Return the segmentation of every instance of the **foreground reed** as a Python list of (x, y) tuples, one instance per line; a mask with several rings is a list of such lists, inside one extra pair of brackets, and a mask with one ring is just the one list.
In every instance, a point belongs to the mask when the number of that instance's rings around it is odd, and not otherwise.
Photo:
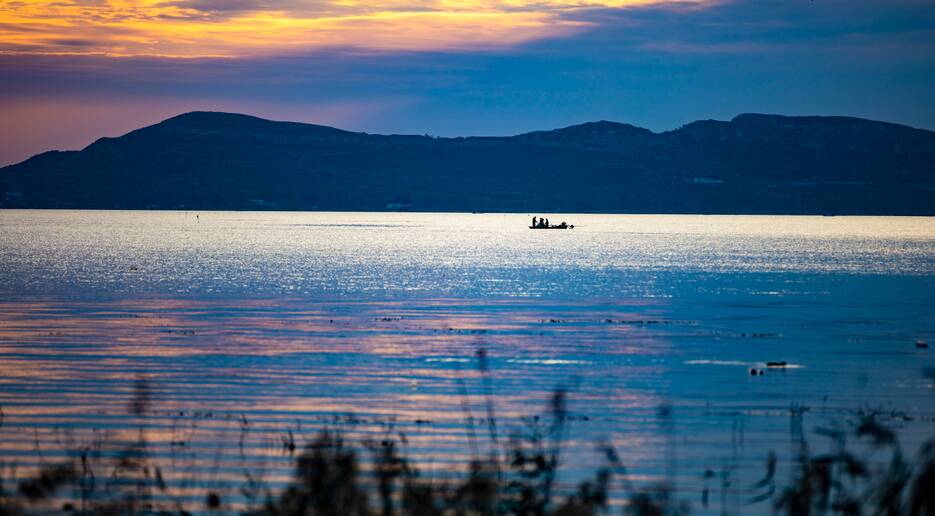
[[(79, 447), (68, 460), (45, 465), (31, 477), (16, 479), (15, 469), (0, 465), (0, 471), (15, 479), (13, 486), (0, 477), (0, 516), (55, 512), (83, 514), (157, 514), (232, 513), (275, 516), (468, 515), (567, 516), (620, 513), (638, 515), (678, 515), (690, 513), (690, 501), (678, 498), (671, 482), (637, 489), (628, 477), (626, 466), (610, 444), (597, 445), (604, 462), (571, 491), (557, 495), (556, 479), (562, 464), (562, 449), (570, 421), (565, 390), (556, 390), (549, 401), (547, 413), (527, 432), (502, 437), (489, 387), (486, 383), (486, 452), (475, 451), (463, 474), (446, 480), (427, 477), (405, 451), (406, 436), (389, 432), (381, 439), (352, 442), (339, 430), (325, 428), (308, 444), (298, 450), (291, 432), (282, 441), (283, 448), (294, 454), (294, 475), (286, 488), (275, 490), (264, 484), (261, 473), (245, 471), (243, 484), (236, 494), (196, 479), (183, 486), (189, 495), (182, 497), (150, 454), (145, 429), (141, 426), (136, 440), (116, 446), (117, 453), (101, 453), (106, 442)], [(815, 455), (801, 428), (804, 409), (793, 407), (789, 412), (799, 452), (788, 482), (777, 480), (777, 457), (770, 453), (762, 480), (745, 487), (750, 494), (745, 507), (792, 515), (835, 514), (935, 515), (935, 439), (927, 442), (913, 461), (906, 457), (893, 430), (886, 426), (878, 413), (861, 411), (847, 430), (818, 428), (817, 434), (829, 440), (831, 451)], [(149, 412), (152, 394), (146, 382), (139, 380), (129, 409), (135, 416)], [(664, 428), (670, 428), (671, 411), (663, 406), (658, 415)], [(864, 457), (851, 450), (853, 440), (870, 446)], [(484, 351), (478, 353), (479, 368), (489, 376)], [(702, 509), (709, 509), (707, 487), (699, 502)], [(473, 436), (476, 421), (467, 414)], [(0, 428), (3, 424), (3, 411), (0, 407)]]

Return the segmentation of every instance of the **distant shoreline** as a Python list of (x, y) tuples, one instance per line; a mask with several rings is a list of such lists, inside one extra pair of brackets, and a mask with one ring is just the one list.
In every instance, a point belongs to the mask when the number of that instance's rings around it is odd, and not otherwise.
[(792, 117), (743, 113), (729, 121), (702, 120), (660, 134), (624, 123), (601, 121), (507, 137), (438, 138), (426, 135), (376, 135), (308, 124), (277, 122), (232, 113), (192, 112), (113, 138), (102, 138), (80, 151), (50, 151), (0, 170), (0, 208), (149, 209), (276, 211), (363, 211), (656, 214), (875, 215), (935, 216), (935, 132), (882, 122), (844, 117)]

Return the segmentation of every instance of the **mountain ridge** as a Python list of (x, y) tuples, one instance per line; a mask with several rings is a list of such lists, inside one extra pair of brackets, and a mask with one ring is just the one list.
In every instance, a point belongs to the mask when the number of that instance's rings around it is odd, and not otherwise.
[(382, 135), (348, 131), (323, 125), (276, 121), (235, 113), (199, 111), (184, 113), (114, 138), (101, 138), (79, 151), (49, 151), (0, 169), (0, 207), (42, 208), (379, 210), (402, 207), (427, 211), (460, 211), (694, 213), (935, 214), (935, 132), (902, 125), (850, 117), (791, 116), (743, 113), (728, 121), (701, 120), (659, 133), (629, 124), (604, 120), (509, 136), (438, 137), (400, 134)]

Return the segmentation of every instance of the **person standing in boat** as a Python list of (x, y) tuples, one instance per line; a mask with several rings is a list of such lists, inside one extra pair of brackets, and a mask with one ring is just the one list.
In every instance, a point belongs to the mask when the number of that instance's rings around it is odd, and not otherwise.
[(535, 216), (533, 216), (532, 221), (532, 226), (534, 229), (537, 225), (537, 217)]

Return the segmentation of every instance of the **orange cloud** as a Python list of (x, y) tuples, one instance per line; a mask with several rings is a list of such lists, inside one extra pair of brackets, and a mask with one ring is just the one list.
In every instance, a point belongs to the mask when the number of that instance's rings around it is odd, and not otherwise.
[(412, 0), (405, 2), (383, 0), (0, 0), (0, 54), (100, 54), (116, 56), (150, 55), (176, 57), (238, 56), (301, 51), (329, 47), (344, 47), (381, 50), (417, 50), (480, 49), (513, 45), (537, 39), (567, 35), (589, 25), (567, 15), (572, 12), (589, 8), (620, 8), (656, 3), (660, 0)]

